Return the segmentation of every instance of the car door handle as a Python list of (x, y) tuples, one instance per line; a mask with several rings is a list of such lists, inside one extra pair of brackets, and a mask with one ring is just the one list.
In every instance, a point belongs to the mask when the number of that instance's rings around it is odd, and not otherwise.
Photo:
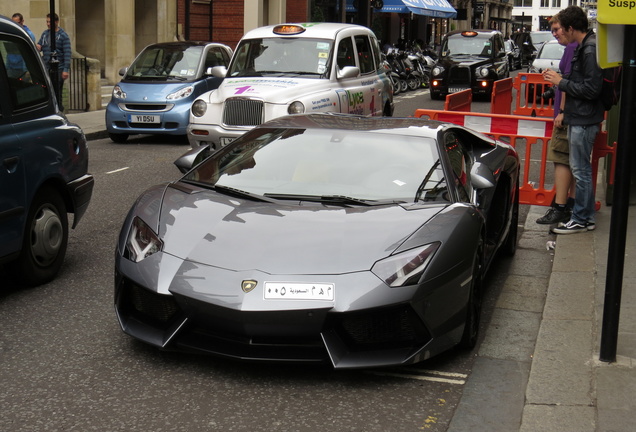
[(17, 165), (18, 167), (19, 160), (19, 156), (13, 156), (15, 157), (10, 157), (3, 160), (3, 164), (6, 169), (9, 173), (15, 172)]

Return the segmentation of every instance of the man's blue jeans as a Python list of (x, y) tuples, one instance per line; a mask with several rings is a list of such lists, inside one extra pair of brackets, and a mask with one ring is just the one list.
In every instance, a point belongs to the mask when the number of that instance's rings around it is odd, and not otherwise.
[(593, 125), (576, 126), (570, 125), (568, 128), (568, 138), (570, 147), (569, 160), (572, 173), (576, 182), (575, 193), (575, 202), (572, 213), (571, 219), (579, 223), (593, 223), (595, 219), (594, 185), (592, 183), (592, 175), (591, 154), (596, 136), (599, 131), (599, 124)]

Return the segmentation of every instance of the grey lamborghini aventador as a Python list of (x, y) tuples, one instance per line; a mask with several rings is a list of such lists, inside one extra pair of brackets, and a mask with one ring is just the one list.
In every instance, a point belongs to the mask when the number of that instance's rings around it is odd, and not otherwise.
[(411, 118), (372, 118), (335, 114), (307, 114), (276, 119), (253, 129), (226, 147), (215, 150), (196, 148), (176, 163), (194, 167), (176, 182), (156, 186), (143, 193), (130, 211), (122, 227), (116, 252), (114, 308), (124, 333), (161, 349), (206, 353), (240, 360), (286, 362), (327, 362), (337, 369), (410, 364), (427, 359), (458, 344), (470, 348), (476, 343), (480, 316), (483, 277), (498, 251), (514, 255), (517, 234), (519, 159), (513, 147), (454, 124)]

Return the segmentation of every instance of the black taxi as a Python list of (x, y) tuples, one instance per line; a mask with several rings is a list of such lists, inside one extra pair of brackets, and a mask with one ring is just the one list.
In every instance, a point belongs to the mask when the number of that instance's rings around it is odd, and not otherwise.
[(472, 88), (473, 96), (481, 96), (489, 98), (491, 94), (493, 83), (497, 80), (509, 77), (509, 66), (502, 33), (496, 30), (478, 30), (460, 30), (447, 33), (443, 38), (439, 57), (431, 72), (430, 93), (431, 99), (441, 99), (448, 94)]

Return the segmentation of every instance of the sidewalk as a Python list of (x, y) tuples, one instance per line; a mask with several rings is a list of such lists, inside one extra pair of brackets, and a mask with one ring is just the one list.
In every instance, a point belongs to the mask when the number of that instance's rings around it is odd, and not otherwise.
[(105, 110), (99, 110), (97, 111), (93, 111), (76, 113), (66, 114), (66, 116), (70, 121), (79, 125), (84, 132), (88, 140), (100, 139), (108, 137), (105, 124)]
[[(603, 188), (598, 186), (596, 194), (602, 205), (596, 216), (596, 230), (587, 233), (558, 236), (548, 234), (546, 226), (536, 225), (535, 220), (545, 212), (543, 207), (531, 206), (507, 283), (498, 299), (460, 403), (448, 428), (448, 432), (538, 432), (626, 432), (636, 430), (636, 281), (636, 206), (630, 208), (622, 294), (617, 359), (615, 363), (599, 362), (600, 337), (603, 314), (611, 207), (605, 205)], [(70, 121), (80, 125), (88, 139), (106, 138), (104, 110), (66, 115)], [(554, 252), (546, 250), (546, 241), (557, 240)], [(548, 274), (537, 274), (534, 267), (547, 269)], [(553, 260), (551, 270), (544, 261)]]
[[(596, 191), (603, 205), (596, 215), (597, 229), (591, 232), (561, 236), (548, 234), (547, 227), (536, 224), (535, 220), (545, 212), (543, 207), (531, 206), (513, 265), (488, 326), (470, 377), (448, 432), (515, 432), (626, 432), (636, 430), (636, 274), (634, 259), (636, 255), (636, 208), (630, 207), (616, 363), (599, 361), (600, 340), (605, 289), (611, 207), (606, 207), (601, 186)], [(551, 272), (548, 276), (533, 273), (533, 263), (547, 253), (546, 241), (556, 240)]]

